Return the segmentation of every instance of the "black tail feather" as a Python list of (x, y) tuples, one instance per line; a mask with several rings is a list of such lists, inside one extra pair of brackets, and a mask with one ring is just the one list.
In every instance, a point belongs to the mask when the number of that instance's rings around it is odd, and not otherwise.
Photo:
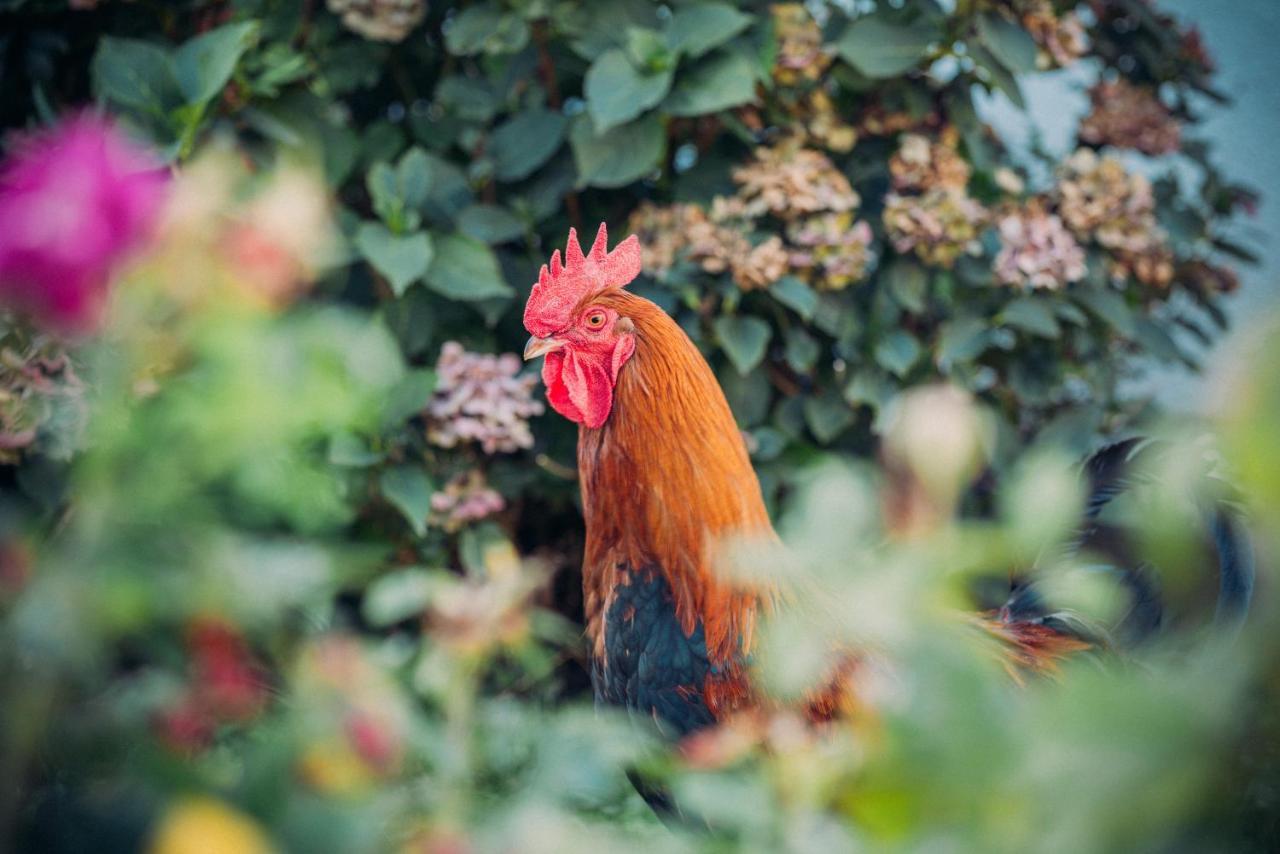
[[(1138, 436), (1108, 445), (1091, 455), (1081, 467), (1087, 490), (1083, 524), (1072, 548), (1108, 557), (1115, 563), (1102, 569), (1116, 573), (1131, 599), (1130, 608), (1108, 637), (1125, 646), (1133, 646), (1155, 634), (1164, 624), (1164, 606), (1157, 572), (1140, 560), (1122, 530), (1099, 521), (1102, 511), (1113, 499), (1135, 486), (1144, 463), (1163, 443)], [(1249, 611), (1255, 579), (1253, 547), (1238, 506), (1226, 498), (1216, 498), (1205, 521), (1216, 558), (1219, 583), (1214, 620), (1220, 625), (1238, 624)], [(1029, 581), (1016, 579), (1003, 612), (1031, 621), (1050, 623), (1060, 616), (1049, 612)], [(1062, 629), (1087, 641), (1098, 642), (1098, 631), (1084, 631), (1067, 620)]]

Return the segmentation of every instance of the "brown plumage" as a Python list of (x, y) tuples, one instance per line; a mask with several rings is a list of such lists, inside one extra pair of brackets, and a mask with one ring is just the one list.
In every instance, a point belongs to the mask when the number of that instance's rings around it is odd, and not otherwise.
[(661, 566), (673, 596), (676, 618), (686, 635), (702, 620), (709, 659), (728, 671), (702, 688), (716, 718), (741, 704), (748, 692), (738, 657), (750, 654), (756, 618), (770, 594), (746, 589), (719, 578), (712, 565), (712, 548), (722, 537), (743, 533), (774, 535), (747, 450), (724, 395), (706, 361), (682, 329), (655, 304), (619, 289), (592, 298), (631, 320), (635, 331), (635, 354), (616, 382), (614, 410), (600, 429), (580, 428), (578, 460), (587, 535), (583, 572), (588, 637), (598, 657), (603, 654), (602, 618), (618, 585), (616, 566)]

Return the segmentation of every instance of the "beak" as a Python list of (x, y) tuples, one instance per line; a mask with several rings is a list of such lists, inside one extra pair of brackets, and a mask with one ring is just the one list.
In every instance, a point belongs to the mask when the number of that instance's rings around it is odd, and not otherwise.
[(540, 338), (535, 336), (531, 336), (528, 341), (523, 352), (523, 357), (526, 361), (546, 354), (562, 347), (564, 342), (553, 337)]

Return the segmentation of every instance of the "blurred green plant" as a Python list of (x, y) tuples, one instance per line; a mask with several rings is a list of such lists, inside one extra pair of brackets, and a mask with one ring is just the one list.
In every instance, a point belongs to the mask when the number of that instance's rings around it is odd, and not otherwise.
[[(177, 168), (165, 224), (119, 285), (103, 334), (77, 347), (8, 321), (0, 350), (3, 488), (0, 504), (1, 838), (22, 850), (268, 851), (745, 849), (1111, 850), (1267, 846), (1277, 815), (1275, 741), (1275, 604), (1268, 593), (1235, 644), (1157, 645), (1139, 667), (1082, 657), (1056, 677), (1015, 684), (984, 634), (957, 614), (979, 572), (1035, 564), (1055, 597), (1094, 622), (1113, 622), (1118, 593), (1083, 566), (1054, 559), (1079, 508), (1065, 464), (1098, 438), (1147, 420), (1145, 402), (1121, 396), (1118, 384), (1148, 358), (1190, 364), (1225, 325), (1220, 302), (1236, 283), (1222, 259), (1251, 260), (1232, 223), (1254, 196), (1219, 172), (1193, 129), (1206, 100), (1220, 99), (1199, 37), (1142, 0), (1078, 3), (1037, 0), (825, 4), (581, 2), (148, 2), (1, 0), (4, 127), (45, 123), (89, 98), (134, 124)], [(792, 570), (812, 609), (779, 615), (767, 629), (758, 668), (779, 697), (804, 693), (835, 642), (868, 652), (849, 722), (818, 733), (782, 712), (745, 718), (672, 750), (634, 722), (584, 708), (573, 583), (560, 583), (580, 548), (570, 427), (541, 413), (531, 379), (509, 355), (524, 338), (517, 311), (540, 264), (569, 227), (604, 220), (643, 235), (646, 275), (635, 287), (673, 313), (716, 367), (795, 554)], [(1071, 157), (1010, 151), (981, 118), (989, 97), (1022, 104), (1020, 78), (1063, 66), (1099, 78)], [(1228, 470), (1243, 479), (1265, 538), (1275, 505), (1276, 353), (1241, 368), (1224, 426)], [(1184, 441), (1152, 491), (1115, 511), (1174, 592), (1197, 598), (1193, 516), (1168, 499), (1199, 467), (1201, 448)], [(625, 772), (640, 768), (715, 830), (663, 829), (632, 790)], [(932, 465), (914, 470), (931, 503), (895, 516), (892, 474), (924, 456)], [(885, 435), (889, 475), (857, 466)], [(984, 467), (1002, 474), (1000, 492), (966, 489)], [(907, 392), (942, 380), (963, 391)]]

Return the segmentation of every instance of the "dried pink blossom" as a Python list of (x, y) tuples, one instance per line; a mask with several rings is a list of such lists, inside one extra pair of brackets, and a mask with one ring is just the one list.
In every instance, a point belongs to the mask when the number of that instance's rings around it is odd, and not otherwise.
[(898, 149), (890, 159), (889, 166), (894, 188), (900, 191), (912, 191), (927, 192), (935, 189), (964, 190), (968, 183), (971, 171), (969, 165), (954, 148), (954, 142), (935, 140), (920, 134), (908, 133), (901, 138)]
[(754, 161), (733, 170), (733, 178), (740, 188), (737, 195), (741, 199), (746, 215), (754, 217), (768, 213), (784, 220), (821, 211), (848, 211), (858, 207), (860, 199), (843, 173), (822, 153), (785, 142), (773, 147), (757, 148)]
[(503, 496), (488, 486), (481, 470), (473, 469), (453, 477), (442, 490), (433, 494), (430, 500), (431, 508), (431, 522), (452, 533), (468, 524), (488, 517), (503, 510), (506, 505)]
[(808, 218), (790, 226), (787, 233), (789, 240), (794, 247), (790, 254), (789, 262), (798, 275), (821, 290), (841, 290), (865, 277), (871, 258), (870, 245), (874, 236), (867, 221), (854, 222), (852, 213), (824, 213)]
[(1101, 157), (1091, 149), (1081, 148), (1060, 167), (1056, 191), (1058, 211), (1062, 219), (1081, 241), (1094, 241), (1112, 253), (1111, 276), (1117, 279), (1133, 276), (1143, 283), (1163, 287), (1173, 280), (1173, 257), (1167, 245), (1165, 233), (1156, 221), (1154, 196), (1150, 182), (1143, 176), (1129, 173), (1117, 158)]
[(68, 119), (54, 129), (18, 139), (0, 173), (0, 302), (34, 315), (42, 324), (62, 332), (85, 332), (98, 323), (114, 271), (152, 234), (166, 196), (167, 178), (158, 161), (107, 119), (88, 113)]
[(1087, 272), (1085, 253), (1057, 215), (1047, 213), (1041, 205), (1033, 203), (1024, 209), (1008, 213), (999, 220), (998, 227), (1002, 247), (993, 264), (997, 280), (1004, 284), (1035, 288), (1057, 289), (1083, 278)]
[(401, 42), (424, 19), (427, 9), (426, 0), (328, 0), (327, 5), (330, 11), (341, 16), (344, 26), (367, 39), (389, 42)]
[(499, 355), (468, 352), (457, 341), (444, 344), (437, 367), (438, 381), (436, 392), (426, 408), (429, 441), (441, 447), (452, 448), (462, 443), (477, 442), (486, 454), (514, 451), (532, 446), (533, 439), (527, 420), (544, 412), (543, 404), (533, 398), (533, 390), (539, 380), (534, 374), (520, 375), (521, 365), (519, 357), (511, 353)]
[(1152, 89), (1134, 85), (1122, 79), (1100, 82), (1090, 90), (1092, 111), (1082, 122), (1078, 131), (1081, 141), (1097, 146), (1109, 145), (1119, 148), (1131, 148), (1153, 157), (1177, 151), (1181, 141), (1181, 128), (1178, 122)]
[(883, 220), (887, 236), (899, 254), (913, 252), (926, 264), (950, 268), (962, 254), (977, 254), (980, 249), (978, 238), (986, 223), (988, 214), (985, 208), (975, 200), (962, 193), (938, 189), (920, 196), (904, 196), (892, 193), (886, 196)]

